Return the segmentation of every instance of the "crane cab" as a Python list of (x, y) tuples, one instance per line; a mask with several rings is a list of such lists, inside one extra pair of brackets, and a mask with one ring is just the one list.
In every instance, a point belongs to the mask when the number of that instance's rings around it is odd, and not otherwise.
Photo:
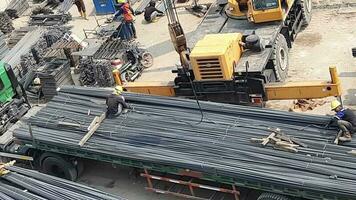
[(226, 12), (228, 16), (235, 18), (247, 18), (251, 22), (258, 23), (275, 21), (279, 21), (284, 19), (288, 12), (290, 7), (294, 4), (294, 0), (228, 0), (228, 6)]

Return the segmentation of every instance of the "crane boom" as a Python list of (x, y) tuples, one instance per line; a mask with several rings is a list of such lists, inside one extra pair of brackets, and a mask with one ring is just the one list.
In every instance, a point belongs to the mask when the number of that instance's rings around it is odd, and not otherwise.
[(168, 21), (168, 27), (171, 39), (172, 42), (176, 51), (179, 55), (180, 57), (181, 65), (186, 68), (189, 68), (188, 54), (188, 50), (187, 43), (184, 31), (179, 21), (178, 15), (175, 6), (174, 2), (171, 0), (163, 0), (166, 9), (166, 13)]

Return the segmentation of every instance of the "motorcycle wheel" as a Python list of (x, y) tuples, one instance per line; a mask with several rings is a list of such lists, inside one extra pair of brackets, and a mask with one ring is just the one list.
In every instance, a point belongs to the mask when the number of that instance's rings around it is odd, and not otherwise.
[(141, 58), (142, 56), (141, 62), (140, 60), (141, 65), (145, 68), (150, 68), (153, 64), (153, 56), (152, 54), (148, 52), (143, 52)]

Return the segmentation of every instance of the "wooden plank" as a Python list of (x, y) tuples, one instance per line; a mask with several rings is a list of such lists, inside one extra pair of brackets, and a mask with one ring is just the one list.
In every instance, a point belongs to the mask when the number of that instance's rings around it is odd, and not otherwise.
[[(102, 122), (105, 118), (106, 117), (106, 113), (104, 113), (99, 117), (96, 116), (93, 120), (90, 126), (89, 125), (90, 129), (84, 136), (78, 144), (82, 147), (90, 138), (99, 127)], [(91, 126), (93, 123), (94, 125), (91, 128)]]
[(276, 134), (277, 133), (273, 132), (266, 138), (264, 138), (264, 141), (262, 143), (263, 146), (266, 146), (270, 139), (274, 137)]

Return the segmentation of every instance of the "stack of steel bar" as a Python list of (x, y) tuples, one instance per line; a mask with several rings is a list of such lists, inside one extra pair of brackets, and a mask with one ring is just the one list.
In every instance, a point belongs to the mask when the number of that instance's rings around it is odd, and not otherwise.
[(46, 53), (44, 56), (46, 58), (55, 58), (53, 57), (60, 58), (65, 58), (65, 49), (69, 49), (67, 50), (71, 52), (79, 50), (81, 46), (77, 41), (69, 39), (62, 38), (59, 40), (51, 46), (51, 47)]
[(32, 25), (49, 26), (58, 25), (62, 25), (66, 23), (71, 20), (71, 16), (68, 12), (68, 14), (55, 14), (41, 15), (43, 14), (36, 15), (32, 15), (29, 24)]
[(8, 16), (6, 12), (0, 12), (0, 31), (6, 34), (9, 33), (11, 33), (14, 29), (11, 18)]
[(112, 67), (110, 61), (106, 60), (81, 59), (79, 63), (80, 76), (79, 79), (82, 85), (89, 86), (109, 87), (114, 85), (115, 82), (112, 75)]
[(98, 59), (105, 59), (109, 60), (116, 59), (122, 56), (118, 55), (123, 51), (126, 50), (122, 48), (123, 42), (122, 40), (114, 39), (109, 39), (105, 41), (95, 53), (93, 57), (93, 58)]
[(59, 86), (66, 85), (72, 85), (73, 83), (71, 76), (71, 72), (70, 67), (68, 60), (56, 59), (55, 59), (50, 62), (46, 62), (44, 66), (40, 67), (36, 72), (36, 76), (40, 79), (41, 85), (41, 91), (47, 101), (57, 94), (57, 89)]
[[(353, 142), (350, 147), (332, 144), (336, 133), (336, 129), (325, 129), (324, 125), (329, 121), (331, 117), (309, 115), (210, 102), (200, 102), (201, 112), (194, 100), (144, 95), (140, 94), (127, 93), (123, 94), (134, 109), (113, 119), (105, 119), (90, 139), (81, 148), (78, 143), (88, 131), (88, 127), (94, 118), (105, 111), (105, 103), (104, 98), (112, 91), (98, 88), (89, 88), (67, 87), (61, 89), (60, 95), (55, 97), (46, 106), (30, 119), (33, 137), (31, 138), (27, 125), (15, 130), (14, 136), (22, 142), (32, 144), (33, 138), (36, 143), (50, 144), (61, 148), (65, 147), (71, 150), (106, 155), (150, 163), (199, 171), (212, 177), (224, 177), (230, 180), (236, 180), (236, 184), (244, 182), (257, 181), (262, 185), (288, 186), (289, 190), (297, 189), (309, 192), (322, 193), (326, 199), (335, 195), (351, 200), (356, 197), (356, 157), (346, 153), (356, 146)], [(251, 138), (257, 138), (266, 137), (271, 134), (270, 128), (279, 128), (282, 132), (307, 146), (298, 148), (298, 153), (293, 153), (274, 149), (269, 144), (265, 146), (250, 142)], [(78, 124), (74, 127), (62, 127), (58, 126), (60, 120)]]
[(5, 39), (6, 39), (4, 34), (0, 31), (0, 59), (3, 59), (5, 56), (9, 51), (9, 49), (6, 43)]
[(22, 200), (45, 199), (59, 200), (64, 199), (71, 199), (94, 200), (98, 199), (113, 200), (124, 200), (124, 198), (107, 193), (101, 191), (84, 185), (51, 176), (44, 174), (31, 170), (5, 164), (6, 165), (2, 165), (2, 169), (0, 179), (0, 198), (8, 200)]
[(58, 11), (56, 12), (61, 13), (68, 13), (70, 9), (73, 5), (73, 1), (71, 0), (64, 0), (59, 6)]
[(28, 53), (33, 45), (35, 45), (42, 36), (45, 31), (45, 30), (41, 28), (37, 28), (35, 29), (30, 31), (25, 34), (21, 39), (10, 51), (5, 57), (3, 60), (5, 62), (12, 66), (16, 76), (18, 76), (21, 72), (20, 66), (22, 56)]
[(12, 0), (8, 5), (8, 6), (5, 11), (9, 16), (9, 17), (13, 18), (17, 18), (21, 16), (29, 7), (29, 4), (27, 0)]
[(8, 44), (9, 48), (13, 48), (28, 32), (32, 31), (37, 28), (36, 27), (32, 27), (26, 26), (27, 27), (22, 27), (13, 31), (10, 36), (8, 42)]

